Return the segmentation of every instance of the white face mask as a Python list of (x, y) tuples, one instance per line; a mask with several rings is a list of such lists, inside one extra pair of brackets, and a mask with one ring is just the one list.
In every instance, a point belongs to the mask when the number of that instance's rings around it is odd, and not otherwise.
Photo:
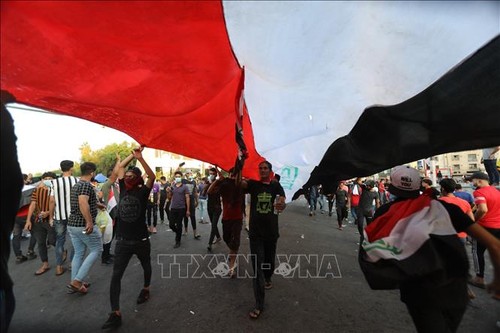
[(212, 182), (215, 180), (215, 175), (209, 175), (209, 181)]
[(180, 177), (175, 177), (175, 179), (174, 179), (176, 183), (180, 183), (182, 180), (182, 178)]
[(43, 183), (46, 185), (44, 186), (51, 187), (52, 185), (51, 180), (43, 180)]

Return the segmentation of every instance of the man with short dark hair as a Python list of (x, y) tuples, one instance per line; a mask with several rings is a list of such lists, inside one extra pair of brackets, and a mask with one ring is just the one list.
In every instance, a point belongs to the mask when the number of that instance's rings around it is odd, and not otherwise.
[(38, 250), (42, 265), (35, 273), (36, 276), (41, 275), (48, 271), (50, 268), (48, 261), (47, 247), (47, 243), (51, 233), (53, 237), (54, 231), (51, 222), (51, 217), (53, 214), (53, 207), (50, 206), (50, 193), (52, 184), (51, 180), (55, 179), (56, 175), (52, 172), (45, 172), (42, 176), (42, 180), (33, 193), (32, 198), (27, 217), (25, 227), (26, 230), (33, 230), (33, 233), (37, 240), (38, 246)]
[(190, 207), (189, 215), (184, 216), (184, 234), (187, 235), (188, 231), (188, 223), (190, 219), (191, 224), (193, 231), (193, 235), (195, 239), (199, 240), (201, 237), (197, 232), (196, 215), (195, 217), (196, 208), (198, 204), (198, 188), (195, 180), (194, 179), (193, 174), (191, 170), (187, 170), (185, 174), (185, 178), (181, 182), (186, 186), (189, 192), (190, 196), (190, 204), (189, 209)]
[[(62, 172), (62, 176), (53, 180), (52, 181), (50, 196), (50, 202), (51, 208), (54, 212), (54, 215), (50, 217), (51, 225), (54, 225), (56, 236), (56, 275), (59, 276), (63, 274), (66, 269), (62, 266), (67, 257), (67, 251), (64, 247), (66, 239), (67, 227), (67, 223), (70, 213), (70, 195), (71, 189), (78, 181), (73, 175), (73, 161), (67, 160), (60, 161), (60, 167)], [(71, 261), (73, 257), (73, 250), (70, 256)]]
[(171, 229), (175, 234), (175, 243), (174, 248), (179, 248), (181, 241), (183, 227), (182, 223), (185, 216), (190, 217), (190, 193), (188, 187), (183, 184), (182, 179), (182, 172), (176, 171), (174, 174), (174, 181), (170, 189), (172, 195), (170, 207), (170, 218), (169, 225)]
[[(477, 208), (474, 215), (477, 222), (480, 225), (496, 238), (500, 240), (500, 192), (493, 186), (489, 186), (489, 176), (486, 174), (481, 172), (477, 172), (472, 175), (473, 186), (477, 188), (473, 193), (473, 194)], [(484, 258), (484, 254), (486, 247), (480, 242), (473, 237), (472, 248), (473, 260), (476, 276), (469, 282), (473, 285), (481, 288), (485, 288), (484, 277), (485, 262)], [(497, 293), (496, 297), (500, 300), (500, 293)]]
[[(211, 251), (212, 245), (217, 243), (222, 240), (218, 228), (218, 223), (222, 212), (222, 208), (220, 194), (217, 192), (212, 192), (214, 193), (207, 193), (207, 210), (209, 217), (211, 225), (211, 230), (207, 247), (208, 251)], [(222, 176), (218, 169), (214, 167), (209, 170), (208, 182), (211, 184), (216, 181), (217, 175)], [(204, 190), (208, 192), (209, 184)]]
[(257, 319), (260, 315), (264, 308), (265, 290), (273, 287), (271, 279), (274, 269), (277, 241), (279, 237), (278, 214), (285, 209), (285, 193), (279, 182), (273, 179), (272, 175), (272, 165), (269, 161), (264, 161), (259, 164), (260, 181), (248, 180), (241, 180), (241, 186), (245, 191), (251, 195), (250, 222), (249, 231), (250, 249), (255, 275), (253, 282), (254, 295), (256, 300), (255, 308), (249, 314), (250, 318)]
[(378, 193), (374, 190), (375, 184), (373, 180), (368, 180), (363, 184), (361, 184), (361, 193), (358, 205), (355, 207), (356, 211), (356, 223), (360, 237), (363, 242), (363, 231), (365, 223), (369, 224), (373, 218), (374, 210), (373, 203), (375, 200), (375, 207), (378, 208), (380, 207), (380, 202)]
[(436, 199), (438, 198), (440, 194), (438, 190), (434, 187), (432, 186), (433, 184), (432, 180), (428, 178), (423, 178), (421, 182), (423, 190), (423, 194), (426, 195), (430, 196), (432, 199)]
[[(81, 173), (80, 181), (71, 188), (70, 200), (71, 210), (68, 222), (68, 229), (74, 249), (74, 256), (72, 261), (71, 282), (67, 286), (70, 293), (74, 293), (87, 294), (88, 285), (85, 281), (90, 270), (102, 251), (102, 242), (100, 228), (95, 223), (98, 208), (105, 209), (104, 205), (99, 204), (97, 198), (96, 193), (90, 181), (95, 177), (96, 165), (91, 162), (85, 162), (80, 165)], [(88, 250), (88, 256), (84, 256)]]
[(463, 191), (461, 184), (457, 183), (456, 182), (455, 189), (455, 190), (453, 194), (457, 197), (462, 199), (468, 202), (472, 209), (475, 205), (474, 202), (474, 198), (472, 194), (467, 192)]

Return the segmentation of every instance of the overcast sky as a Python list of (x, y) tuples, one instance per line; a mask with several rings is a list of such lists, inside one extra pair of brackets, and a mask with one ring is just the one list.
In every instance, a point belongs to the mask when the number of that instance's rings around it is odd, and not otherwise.
[(80, 147), (84, 142), (88, 142), (93, 150), (99, 149), (109, 144), (120, 143), (124, 141), (135, 142), (132, 138), (121, 132), (78, 118), (44, 112), (27, 110), (27, 106), (14, 104), (8, 108), (13, 118), (17, 139), (18, 159), (23, 173), (36, 173), (59, 169), (59, 162), (65, 159), (80, 162)]

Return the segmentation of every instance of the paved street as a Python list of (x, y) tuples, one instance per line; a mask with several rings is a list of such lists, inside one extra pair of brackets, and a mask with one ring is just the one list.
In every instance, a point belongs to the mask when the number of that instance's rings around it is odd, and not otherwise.
[[(249, 319), (248, 312), (253, 308), (254, 302), (251, 279), (247, 278), (227, 279), (212, 275), (210, 271), (218, 262), (200, 258), (200, 254), (205, 254), (210, 230), (210, 224), (197, 224), (203, 238), (196, 241), (191, 234), (184, 236), (180, 249), (173, 250), (174, 236), (165, 223), (158, 226), (158, 233), (152, 236), (153, 275), (150, 301), (138, 306), (135, 301), (142, 286), (142, 269), (137, 259), (132, 259), (122, 281), (121, 306), (123, 322), (120, 332), (163, 332), (167, 331), (196, 332), (230, 331), (237, 332), (416, 332), (397, 291), (372, 291), (366, 283), (357, 263), (357, 230), (350, 224), (342, 231), (337, 230), (335, 218), (320, 214), (309, 218), (305, 200), (301, 199), (289, 205), (280, 218), (280, 236), (277, 254), (302, 254), (299, 265), (291, 278), (274, 275), (274, 288), (266, 292), (266, 309), (257, 321)], [(55, 255), (52, 247), (49, 252), (50, 271), (41, 276), (33, 276), (40, 265), (39, 258), (20, 264), (15, 264), (15, 257), (11, 255), (10, 270), (14, 280), (17, 305), (10, 332), (99, 332), (110, 310), (109, 289), (112, 267), (101, 265), (100, 259), (92, 269), (89, 280), (92, 284), (87, 295), (67, 295), (65, 285), (71, 281), (69, 272), (59, 277), (55, 277)], [(478, 298), (471, 303), (458, 332), (498, 332), (494, 323), (500, 319), (500, 303), (493, 300), (485, 291), (472, 287)], [(179, 271), (174, 266), (168, 278), (170, 254), (195, 254), (197, 264), (188, 268), (180, 266), (180, 272), (187, 274), (187, 278), (179, 278)], [(213, 254), (227, 254), (227, 246), (222, 242), (214, 246)], [(248, 255), (249, 249), (247, 235), (243, 230), (241, 252)], [(308, 273), (314, 276), (319, 266), (320, 273), (328, 273), (326, 278), (300, 277)], [(250, 263), (240, 263), (240, 274), (251, 270)], [(312, 257), (306, 262), (306, 255), (317, 255), (325, 261), (323, 266)], [(285, 269), (297, 267), (297, 257), (292, 257)], [(23, 239), (22, 245), (24, 254), (29, 241)], [(491, 268), (488, 261), (487, 280), (491, 278)], [(204, 273), (207, 277), (197, 278)]]

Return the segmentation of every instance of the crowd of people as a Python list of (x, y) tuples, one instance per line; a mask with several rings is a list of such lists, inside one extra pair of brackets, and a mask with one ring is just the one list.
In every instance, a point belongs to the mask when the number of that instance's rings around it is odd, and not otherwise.
[[(107, 177), (97, 177), (97, 166), (90, 161), (80, 164), (81, 175), (78, 180), (73, 174), (74, 163), (68, 160), (60, 161), (61, 177), (49, 171), (42, 175), (33, 192), (27, 211), (18, 213), (12, 235), (12, 245), (18, 264), (39, 257), (42, 265), (33, 273), (38, 276), (48, 273), (51, 267), (46, 253), (52, 246), (55, 250), (55, 276), (61, 276), (71, 270), (66, 293), (83, 295), (91, 292), (91, 284), (86, 280), (99, 256), (103, 264), (112, 266), (109, 295), (111, 312), (102, 329), (117, 328), (123, 322), (120, 307), (121, 281), (131, 258), (135, 255), (140, 261), (144, 277), (136, 302), (141, 304), (149, 300), (152, 271), (151, 256), (151, 238), (157, 231), (157, 224), (167, 222), (173, 233), (173, 251), (181, 247), (182, 237), (187, 237), (190, 224), (194, 240), (203, 240), (196, 224), (212, 223), (206, 251), (212, 252), (213, 245), (223, 241), (227, 244), (229, 257), (229, 277), (234, 277), (238, 266), (237, 259), (242, 229), (247, 229), (255, 274), (253, 278), (253, 289), (255, 304), (248, 314), (251, 319), (258, 319), (264, 309), (265, 291), (274, 288), (272, 279), (279, 233), (279, 214), (286, 208), (284, 191), (268, 160), (259, 164), (259, 180), (243, 179), (239, 170), (231, 169), (226, 176), (216, 166), (210, 169), (207, 176), (197, 180), (189, 169), (183, 173), (179, 167), (170, 180), (163, 176), (158, 179), (143, 157), (141, 147), (133, 150), (123, 161), (117, 153), (115, 167), (107, 172)], [(465, 310), (467, 299), (476, 297), (466, 284), (493, 290), (493, 297), (500, 301), (500, 193), (489, 175), (481, 172), (472, 174), (471, 181), (476, 190), (472, 194), (465, 192), (451, 177), (439, 180), (439, 191), (428, 178), (422, 179), (416, 170), (404, 166), (394, 168), (390, 178), (377, 181), (358, 178), (348, 182), (341, 181), (332, 193), (326, 193), (321, 185), (312, 186), (305, 191), (309, 206), (309, 216), (315, 216), (318, 206), (321, 213), (336, 217), (339, 231), (344, 229), (346, 220), (354, 223), (360, 235), (361, 263), (380, 229), (391, 223), (395, 226), (402, 221), (426, 221), (434, 225), (448, 220), (456, 240), (460, 240), (463, 253), (469, 238), (471, 244), (475, 276), (468, 278), (467, 256), (443, 257), (445, 275), (437, 279), (425, 275), (399, 281), (398, 288), (418, 331), (423, 332), (456, 331)], [(106, 211), (112, 222), (114, 250), (111, 255), (111, 242), (103, 242), (102, 227), (95, 222), (100, 211)], [(485, 280), (485, 261), (484, 252), (489, 251), (495, 274), (493, 283), (487, 287)], [(20, 240), (27, 231), (33, 232), (26, 256), (21, 251)], [(422, 219), (419, 214), (426, 209), (434, 213)], [(415, 214), (402, 217), (400, 212), (413, 210)], [(144, 172), (136, 166), (129, 166), (134, 159), (140, 164)], [(23, 178), (26, 185), (33, 181), (28, 176)], [(217, 225), (222, 219), (222, 236)], [(67, 233), (73, 246), (66, 244)], [(9, 294), (5, 294), (5, 303), (8, 304)]]
[[(194, 240), (201, 240), (201, 235), (197, 230), (197, 224), (211, 223), (211, 230), (206, 251), (212, 252), (212, 246), (223, 240), (228, 245), (229, 270), (228, 277), (235, 277), (242, 230), (246, 224), (250, 242), (250, 252), (255, 255), (253, 265), (255, 270), (254, 292), (256, 303), (249, 315), (252, 319), (257, 319), (264, 308), (265, 289), (271, 289), (278, 232), (278, 215), (285, 207), (285, 194), (268, 161), (259, 164), (260, 181), (242, 179), (240, 171), (232, 169), (226, 174), (216, 167), (210, 168), (207, 176), (196, 181), (190, 169), (183, 173), (179, 167), (170, 180), (163, 176), (156, 180), (154, 173), (142, 156), (142, 146), (122, 160), (117, 153), (115, 167), (107, 172), (107, 177), (97, 173), (96, 166), (93, 162), (85, 162), (80, 165), (81, 176), (77, 179), (73, 174), (74, 163), (66, 159), (60, 163), (62, 173), (60, 177), (52, 172), (45, 172), (34, 188), (27, 213), (19, 211), (13, 237), (13, 245), (17, 264), (39, 257), (42, 265), (34, 274), (39, 276), (49, 271), (48, 249), (54, 246), (56, 257), (55, 276), (61, 276), (69, 269), (72, 273), (66, 288), (69, 294), (88, 294), (91, 290), (91, 284), (86, 279), (100, 255), (102, 264), (112, 266), (110, 289), (111, 312), (102, 329), (115, 328), (121, 325), (122, 319), (119, 303), (122, 278), (132, 256), (136, 255), (144, 272), (144, 280), (137, 299), (137, 305), (149, 300), (152, 271), (151, 258), (151, 236), (157, 233), (157, 223), (167, 223), (174, 235), (173, 250), (180, 248), (182, 238), (187, 236), (190, 224)], [(104, 242), (103, 232), (105, 227), (96, 221), (99, 212), (105, 212), (112, 222), (114, 254), (111, 254), (111, 241)], [(32, 231), (27, 255), (22, 255), (20, 243), (23, 234)], [(135, 158), (143, 168), (145, 174), (136, 166), (127, 167)], [(70, 251), (65, 247), (67, 233), (72, 243)], [(217, 225), (222, 216), (222, 236)], [(37, 244), (37, 255), (33, 248)], [(209, 223), (203, 218), (208, 215)], [(198, 210), (199, 221), (195, 219)], [(69, 258), (69, 265), (64, 264)]]

